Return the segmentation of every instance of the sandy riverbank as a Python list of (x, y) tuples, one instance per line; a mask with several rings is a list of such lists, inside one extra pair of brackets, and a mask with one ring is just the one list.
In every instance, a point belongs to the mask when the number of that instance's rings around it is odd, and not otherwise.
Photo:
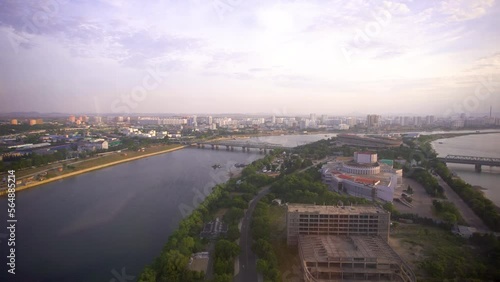
[[(40, 181), (36, 181), (23, 186), (16, 187), (16, 192), (24, 190), (38, 186), (55, 181), (78, 175), (89, 172), (116, 165), (127, 162), (149, 157), (152, 156), (166, 153), (182, 149), (188, 146), (181, 146), (172, 148), (160, 151), (142, 155), (128, 158), (92, 167), (72, 172), (67, 173), (47, 179)], [(3, 190), (5, 191), (0, 191), (0, 196), (7, 194), (7, 190)]]

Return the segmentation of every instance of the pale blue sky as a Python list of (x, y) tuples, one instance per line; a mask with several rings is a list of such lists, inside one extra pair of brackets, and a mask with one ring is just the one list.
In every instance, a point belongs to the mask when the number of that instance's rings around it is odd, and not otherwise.
[(108, 112), (256, 113), (289, 114), (322, 113), (331, 115), (353, 113), (396, 113), (435, 114), (451, 111), (487, 112), (490, 105), (500, 109), (500, 7), (494, 0), (416, 1), (371, 1), (231, 0), (147, 1), (98, 0), (91, 1), (49, 0), (29, 1), (0, 0), (0, 112), (22, 111), (103, 113)]

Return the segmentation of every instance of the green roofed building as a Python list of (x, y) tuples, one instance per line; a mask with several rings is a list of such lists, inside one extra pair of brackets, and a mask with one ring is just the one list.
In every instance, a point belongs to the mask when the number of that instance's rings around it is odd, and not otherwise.
[(110, 141), (109, 143), (109, 147), (114, 147), (122, 144), (123, 143), (119, 140), (114, 140), (116, 141)]
[(391, 167), (393, 167), (394, 163), (394, 161), (393, 160), (385, 159), (380, 159), (379, 162), (382, 163), (383, 163), (390, 166)]

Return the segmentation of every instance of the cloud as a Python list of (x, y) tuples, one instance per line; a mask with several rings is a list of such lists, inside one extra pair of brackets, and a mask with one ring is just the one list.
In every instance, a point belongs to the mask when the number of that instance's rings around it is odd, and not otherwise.
[(489, 8), (493, 6), (495, 0), (446, 0), (441, 3), (440, 12), (448, 16), (447, 19), (451, 21), (465, 21), (475, 19), (480, 17), (487, 13)]

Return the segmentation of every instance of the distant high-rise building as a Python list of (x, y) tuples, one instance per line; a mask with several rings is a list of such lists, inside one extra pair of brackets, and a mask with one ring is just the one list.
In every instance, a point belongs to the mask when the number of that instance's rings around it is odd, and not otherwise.
[(69, 116), (68, 121), (72, 123), (75, 123), (76, 119), (74, 115), (70, 115), (72, 116)]
[(314, 122), (316, 121), (316, 114), (312, 113), (310, 115), (310, 120)]
[(37, 124), (35, 119), (30, 119), (29, 121), (29, 125), (32, 126)]
[(414, 125), (419, 126), (423, 125), (422, 124), (422, 117), (418, 116), (414, 118)]
[(212, 116), (208, 116), (208, 125), (212, 125), (213, 124), (213, 120)]
[(12, 119), (11, 121), (11, 125), (18, 125), (18, 120), (16, 119)]
[(369, 114), (368, 116), (367, 114), (367, 120), (366, 125), (369, 127), (378, 127), (380, 124), (380, 116), (378, 115)]
[(403, 116), (403, 121), (402, 125), (407, 126), (411, 125), (411, 117), (407, 116), (405, 116), (404, 118)]
[(328, 116), (326, 115), (321, 115), (320, 119), (322, 124), (324, 124), (328, 118)]
[(102, 117), (98, 116), (95, 116), (93, 119), (95, 124), (99, 124), (102, 123)]
[(300, 122), (299, 126), (301, 130), (305, 129), (309, 127), (310, 120), (308, 119), (302, 119)]
[(271, 123), (274, 124), (276, 124), (276, 118), (274, 114), (271, 119)]
[(190, 126), (197, 127), (197, 117), (198, 116), (194, 115), (188, 119), (188, 125)]
[(426, 116), (426, 122), (424, 122), (428, 125), (434, 124), (435, 120), (435, 116), (431, 115), (427, 115), (429, 116)]
[(356, 118), (349, 117), (345, 119), (347, 120), (345, 121), (347, 125), (351, 126), (351, 127), (356, 125)]
[(36, 119), (36, 124), (41, 124), (39, 125), (43, 124), (43, 119)]

